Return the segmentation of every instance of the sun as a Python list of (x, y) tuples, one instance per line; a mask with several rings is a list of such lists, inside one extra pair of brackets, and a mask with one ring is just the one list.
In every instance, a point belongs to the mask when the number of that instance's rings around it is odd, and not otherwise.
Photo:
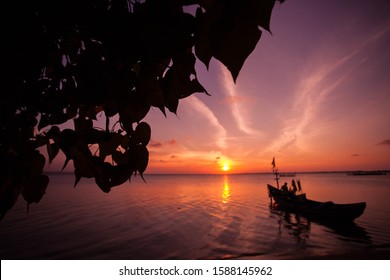
[(222, 167), (222, 170), (226, 172), (227, 171), (231, 170), (230, 169), (229, 163), (225, 162)]

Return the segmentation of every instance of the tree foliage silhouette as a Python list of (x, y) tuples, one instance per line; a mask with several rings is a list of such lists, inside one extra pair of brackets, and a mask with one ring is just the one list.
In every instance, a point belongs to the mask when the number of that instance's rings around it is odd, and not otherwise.
[[(74, 166), (75, 186), (82, 177), (94, 178), (97, 185), (105, 192), (109, 192), (111, 188), (124, 183), (134, 174), (143, 174), (147, 167), (149, 154), (147, 148), (151, 135), (151, 128), (142, 120), (152, 106), (160, 109), (165, 116), (167, 110), (176, 114), (180, 100), (198, 92), (208, 93), (196, 78), (195, 63), (197, 58), (207, 66), (213, 57), (222, 62), (230, 71), (235, 82), (246, 59), (258, 43), (263, 29), (268, 31), (274, 0), (245, 0), (241, 1), (225, 0), (132, 0), (62, 0), (52, 1), (38, 0), (32, 1), (23, 0), (19, 1), (7, 1), (1, 5), (4, 16), (1, 20), (1, 49), (0, 172), (0, 218), (12, 207), (21, 194), (28, 204), (41, 201), (50, 180), (43, 173), (46, 158), (41, 152), (46, 147), (49, 163), (61, 152), (67, 156), (63, 168), (72, 160)], [(93, 120), (102, 115), (106, 118), (105, 129), (94, 128)], [(74, 129), (61, 129), (60, 125), (70, 121), (74, 121)], [(193, 15), (184, 11), (186, 5), (197, 11)], [(119, 124), (111, 123), (114, 116), (119, 119)]]

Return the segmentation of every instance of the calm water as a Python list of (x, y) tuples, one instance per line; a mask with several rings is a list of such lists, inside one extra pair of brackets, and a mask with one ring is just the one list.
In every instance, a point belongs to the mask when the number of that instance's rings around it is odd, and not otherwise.
[(340, 203), (367, 201), (366, 212), (348, 227), (334, 228), (311, 222), (302, 217), (270, 209), (266, 183), (274, 183), (272, 175), (146, 175), (146, 184), (138, 177), (132, 179), (132, 183), (115, 188), (108, 194), (103, 193), (91, 180), (82, 179), (77, 188), (73, 189), (74, 175), (50, 175), (51, 181), (46, 195), (40, 203), (31, 205), (28, 217), (25, 203), (20, 199), (16, 207), (12, 209), (0, 223), (0, 259), (222, 259), (226, 258), (253, 259), (266, 259), (315, 258), (331, 255), (379, 252), (389, 257), (390, 245), (390, 176), (351, 176), (336, 174), (299, 174), (296, 178), (301, 178), (303, 189), (309, 198), (325, 201), (331, 200)]

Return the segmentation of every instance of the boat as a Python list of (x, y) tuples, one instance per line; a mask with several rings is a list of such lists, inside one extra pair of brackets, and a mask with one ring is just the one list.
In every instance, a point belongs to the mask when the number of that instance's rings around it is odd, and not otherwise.
[(301, 194), (295, 195), (290, 192), (285, 193), (285, 192), (269, 184), (267, 184), (269, 195), (274, 201), (274, 203), (284, 210), (287, 211), (300, 214), (314, 220), (334, 222), (351, 222), (363, 214), (366, 207), (366, 203), (362, 202), (347, 204), (338, 204), (331, 201), (323, 202), (308, 199), (305, 194)]
[(351, 172), (347, 172), (347, 175), (357, 176), (370, 175), (387, 175), (387, 172), (385, 171), (355, 171)]
[(282, 177), (294, 177), (297, 175), (294, 173), (280, 173), (279, 176)]
[(293, 189), (288, 190), (288, 189), (285, 185), (279, 188), (279, 173), (276, 167), (274, 158), (272, 162), (272, 169), (275, 176), (277, 187), (267, 184), (268, 191), (271, 202), (271, 206), (276, 205), (283, 210), (299, 214), (307, 217), (313, 220), (323, 221), (335, 223), (342, 222), (352, 222), (357, 218), (363, 214), (367, 204), (365, 202), (361, 202), (346, 204), (338, 204), (331, 201), (322, 202), (313, 200), (307, 198), (306, 194), (302, 192), (300, 180), (298, 180), (298, 189), (295, 185), (295, 180), (292, 181)]

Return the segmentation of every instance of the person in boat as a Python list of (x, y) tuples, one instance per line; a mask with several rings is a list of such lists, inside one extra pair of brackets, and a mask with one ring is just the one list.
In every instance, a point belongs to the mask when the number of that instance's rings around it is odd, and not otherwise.
[(298, 191), (295, 180), (293, 178), (292, 181), (292, 187), (290, 191), (295, 197), (296, 192)]
[(282, 192), (287, 193), (289, 192), (287, 184), (287, 182), (286, 182), (282, 185), (281, 190)]

